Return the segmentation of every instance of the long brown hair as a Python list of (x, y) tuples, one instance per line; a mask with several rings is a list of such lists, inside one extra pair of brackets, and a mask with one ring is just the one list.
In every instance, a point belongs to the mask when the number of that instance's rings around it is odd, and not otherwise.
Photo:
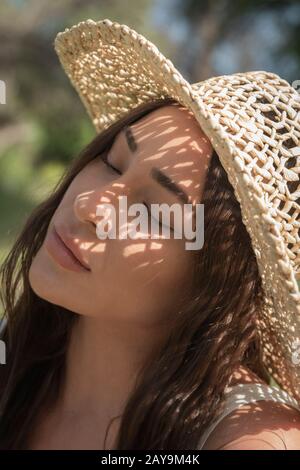
[[(214, 150), (207, 173), (202, 201), (204, 208), (204, 247), (195, 254), (195, 266), (190, 279), (191, 293), (183, 310), (177, 313), (174, 325), (166, 342), (154, 358), (141, 372), (135, 388), (128, 400), (122, 418), (117, 438), (116, 448), (121, 450), (130, 449), (195, 449), (203, 430), (222, 407), (224, 390), (236, 368), (242, 364), (247, 365), (265, 381), (266, 377), (261, 361), (258, 334), (256, 328), (256, 316), (261, 306), (262, 293), (261, 280), (248, 233), (242, 221), (240, 207), (217, 155)], [(1, 335), (6, 344), (7, 364), (0, 367), (0, 449), (27, 449), (27, 443), (36, 418), (42, 409), (55, 403), (64, 379), (66, 355), (71, 330), (77, 315), (72, 312), (38, 297), (33, 291), (28, 280), (28, 272), (33, 258), (43, 242), (51, 218), (73, 178), (93, 159), (110, 147), (115, 136), (126, 125), (134, 122), (158, 107), (168, 104), (179, 104), (175, 99), (165, 98), (142, 104), (96, 136), (77, 156), (61, 178), (48, 199), (40, 204), (31, 214), (1, 268), (2, 298), (7, 323)]]

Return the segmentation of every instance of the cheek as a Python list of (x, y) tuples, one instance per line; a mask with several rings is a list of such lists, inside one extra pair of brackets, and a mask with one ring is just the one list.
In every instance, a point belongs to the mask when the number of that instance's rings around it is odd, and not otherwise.
[[(97, 248), (94, 247), (93, 259), (91, 265), (95, 274), (99, 273), (102, 280), (105, 278), (110, 281), (120, 281), (123, 285), (129, 282), (135, 287), (147, 285), (153, 284), (158, 287), (161, 285), (180, 285), (186, 280), (186, 276), (191, 267), (192, 261), (191, 250), (184, 250), (184, 243), (180, 240), (111, 240), (102, 244), (103, 248), (97, 252)], [(157, 282), (153, 282), (156, 278)]]
[(191, 251), (184, 249), (180, 240), (156, 240), (130, 241), (110, 240), (107, 249), (105, 264), (99, 263), (99, 268), (94, 270), (94, 291), (101, 301), (117, 309), (128, 319), (129, 316), (144, 321), (152, 323), (160, 320), (173, 310), (175, 305), (179, 303), (190, 282), (192, 274), (192, 262)]
[[(191, 279), (192, 273), (192, 261), (191, 252), (183, 249), (179, 241), (173, 243), (166, 241), (161, 251), (160, 264), (154, 264), (155, 270), (152, 287), (152, 292), (155, 299), (162, 308), (167, 309), (169, 305), (172, 308), (179, 303), (187, 289)], [(151, 279), (149, 275), (149, 280), (151, 284)]]
[(154, 250), (149, 253), (145, 253), (145, 266), (140, 268), (139, 275), (135, 277), (136, 290), (143, 305), (148, 305), (151, 310), (150, 316), (152, 321), (160, 323), (166, 321), (174, 316), (175, 312), (179, 307), (190, 282), (191, 278), (191, 264), (192, 260), (189, 251), (188, 253), (183, 250), (179, 241), (165, 241), (159, 250)]

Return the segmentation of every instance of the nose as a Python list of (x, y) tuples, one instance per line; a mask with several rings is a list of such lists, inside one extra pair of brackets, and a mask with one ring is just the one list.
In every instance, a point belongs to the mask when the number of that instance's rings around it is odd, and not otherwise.
[(95, 235), (97, 224), (102, 219), (103, 215), (97, 215), (97, 207), (103, 204), (109, 204), (114, 207), (117, 215), (118, 213), (119, 196), (129, 196), (132, 192), (129, 185), (122, 182), (118, 178), (118, 182), (114, 182), (101, 188), (101, 190), (95, 190), (78, 194), (75, 199), (73, 205), (73, 209), (76, 217), (80, 222), (88, 225)]
[(82, 195), (78, 195), (75, 199), (73, 206), (74, 213), (76, 218), (82, 223), (88, 226), (89, 230), (93, 233), (95, 233), (96, 227), (96, 222), (94, 218), (93, 213), (88, 208), (90, 205), (87, 197)]

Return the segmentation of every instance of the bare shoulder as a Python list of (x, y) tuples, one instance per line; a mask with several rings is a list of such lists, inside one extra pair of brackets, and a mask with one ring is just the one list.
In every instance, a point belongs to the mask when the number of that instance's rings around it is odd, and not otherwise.
[(213, 450), (219, 449), (226, 450), (300, 450), (300, 412), (296, 409), (286, 404), (270, 401), (256, 401), (258, 402), (243, 405), (235, 410), (223, 419), (216, 427), (207, 440), (203, 448)]

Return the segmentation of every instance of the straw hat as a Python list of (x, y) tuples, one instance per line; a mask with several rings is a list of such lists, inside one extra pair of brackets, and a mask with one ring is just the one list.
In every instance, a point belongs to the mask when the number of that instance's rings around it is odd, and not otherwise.
[(250, 235), (262, 280), (265, 295), (264, 304), (258, 323), (258, 327), (262, 340), (262, 352), (265, 366), (280, 386), (300, 402), (300, 294), (297, 280), (300, 276), (300, 187), (299, 183), (300, 163), (300, 96), (287, 82), (273, 73), (258, 71), (213, 77), (201, 82), (190, 84), (156, 46), (143, 36), (127, 26), (106, 19), (98, 22), (91, 20), (84, 21), (58, 34), (55, 39), (54, 46), (63, 67), (84, 104), (97, 132), (101, 132), (132, 109), (144, 102), (159, 98), (172, 97), (192, 112), (214, 147), (234, 189), (235, 195), (241, 207), (243, 221)]

